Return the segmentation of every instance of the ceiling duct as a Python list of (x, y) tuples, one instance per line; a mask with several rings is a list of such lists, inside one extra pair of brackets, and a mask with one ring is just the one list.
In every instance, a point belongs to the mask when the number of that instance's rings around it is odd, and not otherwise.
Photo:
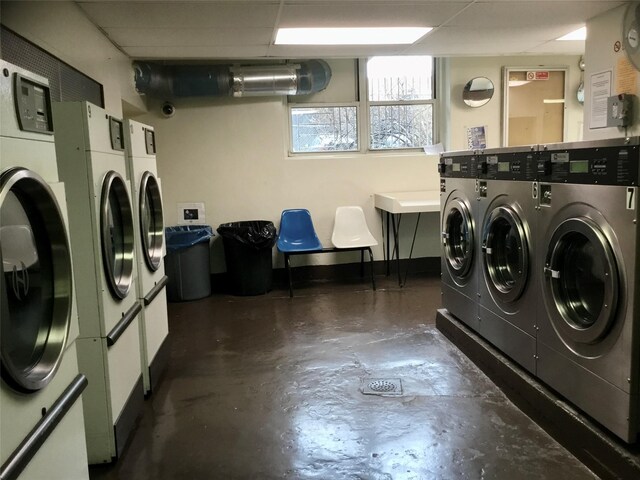
[(170, 65), (146, 62), (134, 62), (135, 86), (138, 93), (164, 99), (205, 96), (231, 96), (235, 97), (283, 95), (304, 95), (317, 92), (326, 88), (331, 78), (331, 69), (324, 60), (308, 60), (293, 64), (244, 66), (222, 65), (198, 65), (176, 64)]

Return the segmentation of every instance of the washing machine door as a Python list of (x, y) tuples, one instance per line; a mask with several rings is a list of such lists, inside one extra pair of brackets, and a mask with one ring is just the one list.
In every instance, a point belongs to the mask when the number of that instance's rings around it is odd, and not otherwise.
[(126, 184), (121, 175), (114, 171), (110, 171), (103, 177), (100, 216), (101, 214), (101, 237), (104, 271), (112, 294), (118, 299), (124, 299), (130, 291), (133, 280), (134, 244), (133, 235), (133, 221), (131, 205)]
[(0, 256), (2, 261), (3, 273), (0, 277), (1, 312), (0, 325), (0, 349), (2, 378), (14, 389), (24, 392), (33, 392), (44, 388), (53, 378), (62, 358), (65, 349), (72, 311), (72, 269), (68, 237), (64, 219), (54, 193), (44, 180), (32, 171), (21, 168), (13, 168), (0, 175)]
[(450, 201), (443, 212), (443, 237), (444, 255), (448, 271), (455, 280), (464, 281), (470, 272), (473, 262), (474, 242), (473, 220), (470, 212), (465, 202), (458, 198)]
[(161, 193), (157, 179), (151, 172), (147, 171), (142, 176), (140, 184), (139, 204), (140, 222), (139, 226), (142, 240), (142, 248), (146, 266), (152, 272), (157, 271), (162, 261), (164, 232), (163, 219), (163, 213)]
[(507, 205), (502, 205), (493, 209), (486, 218), (483, 226), (482, 243), (483, 266), (486, 283), (494, 298), (505, 303), (511, 303), (517, 300), (522, 294), (526, 287), (529, 267), (529, 248), (526, 231), (520, 217), (512, 207)]
[(568, 219), (559, 224), (552, 236), (547, 249), (544, 272), (544, 293), (551, 320), (557, 332), (567, 344), (595, 344), (605, 337), (612, 326), (615, 318), (619, 292), (619, 273), (614, 252), (602, 229), (592, 220), (586, 217), (578, 217)]

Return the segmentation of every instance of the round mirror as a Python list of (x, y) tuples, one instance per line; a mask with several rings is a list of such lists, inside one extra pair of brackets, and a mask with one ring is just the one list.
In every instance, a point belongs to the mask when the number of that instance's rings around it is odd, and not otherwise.
[(494, 89), (494, 85), (492, 81), (485, 77), (477, 77), (470, 80), (465, 86), (463, 92), (463, 100), (466, 105), (472, 107), (479, 107), (484, 105), (489, 102), (493, 95)]

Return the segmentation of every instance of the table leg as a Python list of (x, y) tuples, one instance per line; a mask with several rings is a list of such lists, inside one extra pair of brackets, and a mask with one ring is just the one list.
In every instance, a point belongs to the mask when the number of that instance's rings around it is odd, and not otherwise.
[(418, 215), (415, 228), (411, 246), (409, 255), (408, 259), (407, 268), (406, 267), (404, 282), (399, 286), (403, 287), (406, 283), (406, 281), (412, 256), (413, 248), (414, 250), (415, 241), (421, 216), (421, 212), (418, 212)]

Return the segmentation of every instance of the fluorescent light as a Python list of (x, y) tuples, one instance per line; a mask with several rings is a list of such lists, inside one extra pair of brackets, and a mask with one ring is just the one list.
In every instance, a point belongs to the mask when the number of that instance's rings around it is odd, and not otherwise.
[(561, 104), (565, 103), (565, 100), (563, 99), (543, 99), (543, 103), (546, 104)]
[(556, 39), (556, 40), (561, 41), (574, 40), (582, 41), (586, 40), (587, 31), (586, 26), (580, 28), (561, 37)]
[(382, 27), (380, 28), (279, 28), (275, 41), (275, 45), (374, 45), (397, 44), (412, 44), (433, 29), (428, 27)]
[(530, 81), (524, 80), (509, 80), (508, 82), (508, 86), (511, 87), (515, 87), (522, 86), (526, 84), (530, 83)]

